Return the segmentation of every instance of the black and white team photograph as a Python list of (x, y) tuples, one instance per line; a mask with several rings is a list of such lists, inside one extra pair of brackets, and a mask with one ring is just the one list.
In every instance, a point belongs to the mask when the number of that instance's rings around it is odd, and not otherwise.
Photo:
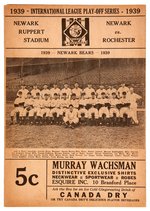
[(34, 148), (111, 148), (144, 148), (145, 110), (145, 59), (136, 58), (112, 59), (88, 59), (82, 58), (78, 59), (38, 58), (6, 58), (6, 122), (7, 138), (6, 147), (17, 148), (25, 148), (29, 147)]

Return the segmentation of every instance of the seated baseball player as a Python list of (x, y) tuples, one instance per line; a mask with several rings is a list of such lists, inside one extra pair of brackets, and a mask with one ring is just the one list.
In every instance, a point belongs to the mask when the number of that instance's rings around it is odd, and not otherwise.
[(40, 93), (38, 93), (40, 92), (36, 93), (36, 96), (34, 100), (33, 101), (33, 107), (29, 112), (29, 120), (31, 125), (35, 123), (36, 124), (40, 124), (42, 122), (41, 109), (42, 99), (40, 97)]
[(109, 116), (110, 118), (109, 111), (110, 105), (109, 100), (106, 96), (106, 92), (102, 92), (101, 95), (101, 97), (98, 101), (100, 105), (99, 114), (99, 124), (102, 125), (109, 125)]
[(64, 119), (63, 118), (66, 127), (68, 127), (72, 128), (72, 129), (76, 127), (79, 121), (78, 115), (78, 111), (75, 109), (74, 109), (72, 104), (70, 104), (69, 107), (70, 108), (66, 111)]
[(83, 93), (85, 92), (81, 93), (81, 99), (79, 101), (79, 108), (78, 112), (79, 122), (84, 125), (88, 124), (87, 123), (88, 117), (88, 112), (86, 108), (87, 103), (87, 99), (85, 97), (85, 93)]
[(116, 92), (113, 92), (112, 95), (112, 97), (109, 101), (111, 106), (110, 107), (110, 112), (109, 110), (110, 118), (110, 122), (112, 126), (114, 126), (118, 124), (119, 122), (119, 110), (120, 106), (118, 109), (118, 105), (120, 105), (120, 102), (118, 98), (117, 99), (117, 95)]
[(17, 94), (18, 97), (15, 99), (14, 104), (14, 108), (11, 112), (10, 114), (11, 120), (10, 124), (17, 124), (19, 121), (19, 117), (21, 112), (22, 113), (24, 109), (24, 102), (25, 100), (22, 96), (22, 91), (19, 91)]
[(54, 97), (51, 101), (50, 105), (51, 109), (50, 113), (49, 117), (50, 115), (50, 123), (53, 124), (59, 124), (60, 109), (60, 102), (59, 95), (56, 93), (54, 93)]
[(29, 122), (29, 118), (28, 114), (29, 116), (29, 111), (33, 109), (33, 99), (31, 95), (31, 92), (28, 92), (27, 95), (27, 97), (24, 102), (24, 108), (22, 112), (20, 112), (19, 119), (20, 119), (19, 123), (22, 124), (26, 124)]
[(50, 117), (49, 119), (50, 113), (50, 104), (51, 104), (49, 96), (46, 92), (44, 95), (44, 99), (42, 99), (41, 104), (41, 112), (42, 122), (45, 124), (49, 124)]
[(91, 94), (91, 98), (89, 99), (87, 99), (88, 116), (90, 126), (91, 125), (97, 125), (98, 123), (99, 114), (98, 113), (98, 109), (96, 108), (98, 100), (97, 102), (97, 99), (95, 95), (95, 92), (92, 92)]
[(120, 100), (121, 107), (120, 110), (120, 124), (123, 126), (127, 125), (129, 126), (131, 122), (131, 118), (130, 105), (130, 101), (128, 97), (127, 99), (127, 94), (126, 92), (122, 92), (122, 98)]

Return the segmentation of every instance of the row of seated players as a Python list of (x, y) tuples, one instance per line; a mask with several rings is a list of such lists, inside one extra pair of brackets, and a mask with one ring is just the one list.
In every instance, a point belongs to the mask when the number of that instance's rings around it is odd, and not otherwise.
[(47, 93), (44, 94), (44, 98), (42, 100), (38, 91), (35, 98), (32, 97), (31, 92), (27, 92), (27, 98), (22, 97), (22, 91), (17, 92), (19, 96), (15, 99), (14, 104), (14, 108), (11, 112), (11, 124), (15, 123), (26, 124), (28, 123), (33, 124), (64, 124), (73, 126), (79, 123), (94, 125), (123, 125), (138, 124), (137, 113), (137, 101), (142, 97), (134, 93), (133, 87), (128, 94), (125, 92), (122, 93), (122, 97), (118, 98), (115, 92), (112, 93), (112, 97), (110, 98), (107, 97), (105, 92), (101, 92), (101, 98), (96, 98), (95, 92), (91, 92), (91, 98), (87, 99), (84, 92), (79, 100), (74, 92), (69, 100), (67, 97), (67, 93), (63, 93), (61, 98), (61, 100), (56, 92), (52, 100)]
[[(22, 93), (22, 97), (26, 98), (28, 92), (31, 92), (32, 97), (34, 98), (36, 97), (36, 93), (40, 93), (41, 98), (45, 99), (44, 98), (44, 94), (48, 94), (50, 98), (53, 98), (55, 93), (57, 93), (60, 97), (61, 99), (62, 95), (62, 94), (66, 93), (68, 99), (69, 98), (70, 98), (72, 94), (76, 94), (76, 98), (81, 98), (81, 94), (84, 93), (85, 93), (85, 98), (91, 98), (91, 93), (94, 92), (97, 98), (101, 98), (101, 93), (104, 92), (108, 98), (110, 98), (112, 97), (112, 93), (114, 92), (117, 94), (118, 98), (121, 97), (123, 91), (124, 92), (129, 93), (129, 86), (128, 88), (125, 84), (121, 84), (117, 89), (112, 86), (107, 86), (110, 87), (106, 89), (103, 85), (99, 85), (99, 88), (96, 90), (94, 89), (92, 84), (90, 82), (85, 89), (81, 89), (79, 85), (80, 84), (76, 82), (73, 89), (69, 88), (69, 85), (66, 83), (64, 84), (62, 89), (59, 88), (57, 84), (54, 84), (52, 88), (50, 88), (49, 90), (48, 85), (45, 84), (42, 89), (41, 91), (36, 84), (31, 88), (27, 89), (25, 85), (21, 85), (21, 89), (17, 92), (21, 91)], [(17, 95), (18, 97), (18, 92)]]

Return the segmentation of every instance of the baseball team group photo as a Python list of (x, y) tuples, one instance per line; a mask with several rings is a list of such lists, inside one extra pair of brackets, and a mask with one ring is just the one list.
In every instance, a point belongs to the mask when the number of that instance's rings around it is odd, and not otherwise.
[(36, 58), (6, 58), (6, 120), (7, 140), (6, 147), (48, 147), (53, 148), (62, 147), (93, 148), (97, 147), (102, 148), (116, 147), (121, 148), (125, 148), (130, 146), (134, 148), (143, 148), (145, 144), (143, 140), (144, 135), (145, 107), (145, 59), (68, 59)]

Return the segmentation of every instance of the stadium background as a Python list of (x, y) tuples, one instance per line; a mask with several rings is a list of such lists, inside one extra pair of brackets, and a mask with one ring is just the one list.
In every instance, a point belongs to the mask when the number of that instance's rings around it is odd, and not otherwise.
[(26, 84), (28, 89), (31, 89), (34, 83), (37, 83), (41, 89), (44, 84), (48, 84), (50, 88), (56, 81), (58, 84), (58, 86), (62, 88), (64, 83), (68, 82), (72, 89), (74, 83), (77, 81), (83, 89), (86, 87), (88, 82), (92, 83), (94, 88), (98, 88), (99, 83), (106, 87), (112, 85), (118, 88), (122, 82), (129, 86), (134, 87), (137, 94), (141, 95), (143, 100), (140, 107), (144, 107), (145, 91), (145, 59), (130, 59), (126, 58), (120, 59), (85, 59), (76, 59), (36, 58), (6, 58), (6, 78), (7, 76), (6, 85), (6, 98), (7, 102), (13, 101), (15, 99), (17, 91), (19, 90), (22, 83)]

